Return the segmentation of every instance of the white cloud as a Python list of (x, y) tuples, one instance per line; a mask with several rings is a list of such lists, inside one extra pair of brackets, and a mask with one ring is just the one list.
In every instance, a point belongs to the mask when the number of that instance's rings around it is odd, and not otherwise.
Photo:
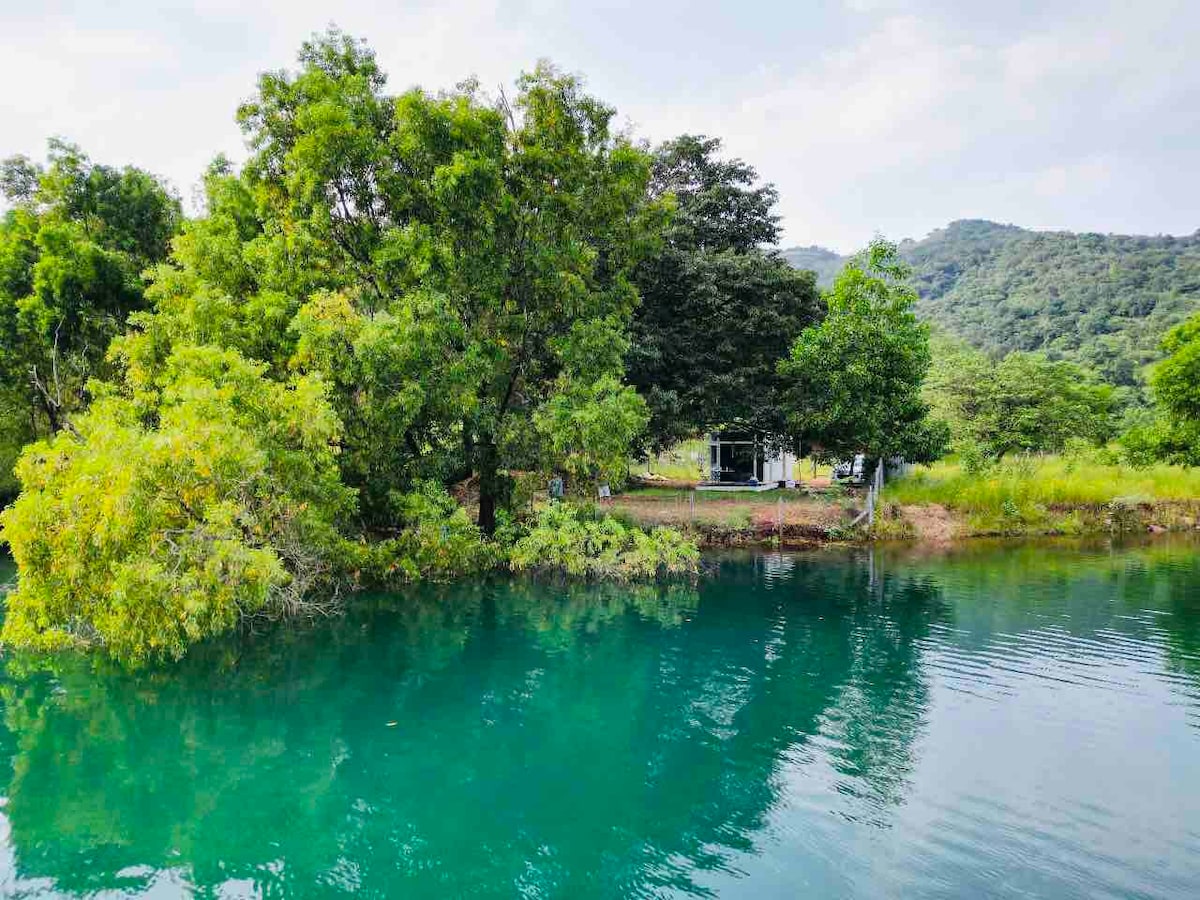
[(919, 235), (956, 217), (977, 216), (1086, 229), (1191, 232), (1200, 198), (1192, 171), (1200, 124), (1192, 112), (1200, 92), (1200, 68), (1191, 51), (1200, 36), (1200, 10), (1176, 0), (987, 4), (941, 0), (849, 0), (843, 6), (797, 10), (790, 4), (763, 3), (734, 10), (715, 1), (560, 6), (547, 0), (350, 0), (334, 8), (308, 0), (211, 0), (201, 10), (161, 3), (112, 8), (47, 0), (48, 9), (0, 12), (0, 80), (9, 85), (0, 153), (37, 153), (55, 133), (80, 142), (96, 159), (137, 164), (169, 177), (185, 195), (214, 153), (241, 154), (241, 138), (232, 117), (238, 102), (252, 93), (257, 71), (291, 65), (300, 41), (334, 17), (347, 32), (368, 37), (397, 91), (414, 84), (444, 88), (473, 73), (493, 88), (543, 56), (586, 71), (592, 87), (653, 140), (692, 130), (717, 135), (780, 187), (787, 240), (850, 249), (879, 231), (898, 237)]
[[(1167, 6), (1150, 10), (1114, 4), (1041, 24), (1033, 34), (1017, 26), (1009, 33), (972, 29), (953, 19), (903, 11), (863, 18), (864, 29), (849, 43), (810, 56), (790, 74), (719, 109), (700, 104), (669, 121), (725, 136), (729, 147), (750, 160), (780, 187), (789, 241), (827, 243), (844, 250), (861, 244), (879, 229), (895, 237), (918, 236), (954, 218), (980, 216), (1020, 222), (1060, 221), (1077, 230), (1104, 229), (1189, 232), (1199, 226), (1189, 207), (1163, 195), (1158, 184), (1195, 192), (1185, 155), (1163, 153), (1154, 136), (1169, 128), (1183, 129), (1192, 143), (1200, 137), (1200, 127), (1185, 111), (1200, 92), (1200, 65), (1184, 55), (1200, 28), (1198, 14)], [(900, 4), (857, 4), (874, 12)], [(640, 117), (654, 117), (649, 106)]]

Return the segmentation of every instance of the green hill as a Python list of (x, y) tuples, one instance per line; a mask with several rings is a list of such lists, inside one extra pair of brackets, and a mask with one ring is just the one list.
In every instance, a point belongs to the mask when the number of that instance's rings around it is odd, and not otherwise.
[(845, 258), (837, 253), (816, 245), (808, 247), (793, 247), (781, 251), (782, 257), (794, 268), (816, 272), (818, 287), (828, 288), (844, 264)]
[[(1141, 367), (1157, 357), (1157, 343), (1166, 329), (1200, 309), (1200, 231), (1187, 237), (1107, 235), (1033, 231), (981, 220), (958, 220), (920, 240), (901, 243), (902, 254), (913, 266), (922, 299), (918, 309), (922, 317), (978, 347), (999, 354), (1015, 350), (1036, 350), (1091, 366), (1114, 384), (1137, 384)], [(793, 264), (827, 274), (822, 283), (831, 279), (841, 258), (820, 248), (796, 248), (782, 253)]]

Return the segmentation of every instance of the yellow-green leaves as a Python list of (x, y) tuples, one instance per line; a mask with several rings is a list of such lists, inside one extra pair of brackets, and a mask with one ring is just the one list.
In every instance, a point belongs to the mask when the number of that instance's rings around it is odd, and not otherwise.
[(663, 576), (694, 575), (699, 569), (699, 552), (694, 542), (673, 529), (657, 528), (649, 531), (625, 525), (610, 517), (592, 519), (566, 503), (555, 503), (543, 508), (530, 532), (516, 541), (510, 556), (510, 566), (517, 571), (530, 570), (579, 577), (630, 580), (650, 580)]
[(610, 375), (592, 381), (561, 378), (556, 390), (534, 414), (533, 425), (542, 443), (544, 464), (547, 469), (565, 472), (577, 483), (589, 485), (599, 482), (618, 483), (624, 480), (628, 463), (629, 446), (644, 428), (648, 417), (645, 401), (630, 387)]
[(129, 663), (181, 656), (192, 642), (229, 630), (248, 615), (277, 614), (304, 602), (331, 570), (328, 558), (337, 546), (336, 519), (351, 507), (353, 497), (338, 480), (334, 447), (341, 428), (319, 381), (308, 377), (281, 384), (262, 377), (265, 365), (250, 363), (233, 351), (182, 345), (169, 356), (155, 385), (157, 401), (151, 419), (129, 397), (112, 390), (77, 420), (78, 436), (67, 432), (27, 448), (17, 467), (23, 493), (0, 521), (19, 568), (18, 588), (9, 596), (3, 639), (12, 644), (48, 649), (78, 643), (95, 646)]

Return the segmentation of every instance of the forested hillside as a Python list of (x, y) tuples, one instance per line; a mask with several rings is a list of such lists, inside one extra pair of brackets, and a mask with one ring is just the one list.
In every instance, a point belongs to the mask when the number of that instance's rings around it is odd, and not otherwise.
[(807, 247), (793, 247), (782, 251), (783, 258), (795, 268), (816, 272), (818, 286), (823, 289), (831, 286), (836, 276), (846, 262), (846, 258), (828, 249), (816, 245)]
[[(921, 298), (918, 314), (978, 347), (1001, 354), (1014, 350), (1038, 350), (1091, 367), (1113, 384), (1137, 384), (1141, 366), (1157, 357), (1162, 334), (1200, 308), (1200, 233), (1184, 238), (1040, 232), (979, 220), (957, 221), (919, 241), (904, 241), (901, 254), (913, 265)], [(831, 261), (810, 247), (783, 252), (793, 264), (822, 271)]]

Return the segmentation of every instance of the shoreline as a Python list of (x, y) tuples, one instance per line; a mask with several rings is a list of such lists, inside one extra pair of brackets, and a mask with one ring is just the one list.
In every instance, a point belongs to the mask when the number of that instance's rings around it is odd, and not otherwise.
[(880, 505), (873, 529), (851, 525), (863, 506), (854, 492), (831, 497), (797, 492), (749, 497), (730, 495), (695, 503), (683, 491), (650, 493), (634, 491), (614, 498), (610, 511), (631, 524), (647, 527), (664, 526), (675, 528), (697, 541), (702, 550), (761, 547), (808, 549), (829, 545), (859, 545), (898, 543), (938, 546), (985, 538), (1090, 537), (1194, 532), (1200, 529), (1200, 500), (1153, 500), (1120, 497), (1108, 503), (1055, 503), (998, 515), (959, 509), (940, 504), (901, 504), (884, 500)]

